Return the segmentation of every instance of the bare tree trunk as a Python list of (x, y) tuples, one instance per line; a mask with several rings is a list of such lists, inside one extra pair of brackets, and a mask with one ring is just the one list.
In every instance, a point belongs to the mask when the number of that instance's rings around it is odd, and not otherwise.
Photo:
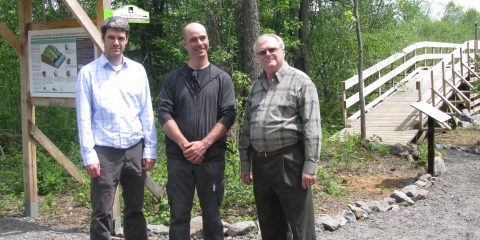
[(45, 22), (46, 20), (46, 15), (45, 11), (46, 13), (45, 6), (45, 0), (42, 0), (42, 4), (41, 2), (42, 6), (42, 21)]
[(216, 9), (220, 9), (222, 7), (220, 1), (209, 1), (207, 4), (207, 8), (205, 12), (206, 16), (208, 32), (209, 37), (210, 45), (213, 51), (217, 50), (218, 48), (223, 46), (223, 43), (221, 34), (220, 29), (221, 29), (219, 21), (218, 16), (215, 12)]
[[(235, 20), (238, 43), (238, 70), (248, 75), (249, 79), (255, 80), (261, 72), (261, 69), (256, 59), (256, 55), (252, 48), (260, 33), (260, 27), (258, 9), (257, 0), (238, 0), (237, 5), (235, 8)], [(239, 93), (245, 96), (247, 93)]]
[(358, 52), (359, 56), (358, 69), (359, 93), (359, 97), (361, 116), (361, 136), (362, 140), (366, 141), (366, 131), (365, 108), (364, 90), (363, 69), (363, 47), (361, 35), (361, 29), (360, 18), (358, 12), (358, 0), (354, 0), (354, 7), (356, 22), (356, 29), (358, 44)]
[(294, 66), (299, 69), (303, 71), (308, 75), (310, 75), (310, 63), (308, 45), (308, 41), (310, 33), (309, 30), (309, 0), (303, 0), (300, 2), (300, 6), (299, 21), (303, 24), (299, 31), (298, 36), (301, 43), (297, 50), (299, 54), (295, 62)]

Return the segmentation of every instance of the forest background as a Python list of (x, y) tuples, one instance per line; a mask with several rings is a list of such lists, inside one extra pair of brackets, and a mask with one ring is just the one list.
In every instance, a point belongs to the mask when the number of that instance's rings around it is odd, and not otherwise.
[[(131, 24), (131, 31), (125, 55), (143, 64), (149, 77), (154, 109), (166, 74), (184, 63), (188, 56), (181, 44), (182, 26), (191, 21), (201, 22), (207, 27), (210, 43), (209, 57), (212, 62), (233, 76), (239, 109), (236, 123), (229, 135), (229, 150), (227, 154), (226, 191), (222, 213), (230, 219), (251, 219), (255, 217), (254, 204), (251, 186), (244, 186), (239, 179), (239, 159), (237, 145), (237, 138), (242, 119), (242, 104), (253, 80), (260, 72), (252, 47), (255, 37), (263, 33), (275, 33), (284, 38), (288, 63), (308, 73), (318, 89), (321, 110), (324, 140), (336, 132), (329, 127), (343, 124), (340, 112), (327, 119), (326, 118), (341, 100), (341, 82), (357, 74), (358, 55), (357, 36), (355, 30), (354, 6), (352, 0), (138, 0), (114, 0), (112, 4), (112, 10), (130, 3), (150, 12), (150, 24)], [(474, 39), (475, 25), (480, 19), (480, 12), (472, 8), (467, 9), (453, 1), (444, 5), (432, 0), (358, 0), (364, 50), (364, 66), (367, 68), (416, 42), (426, 41), (460, 43)], [(0, 217), (4, 212), (23, 209), (23, 186), (19, 56), (4, 39), (0, 38), (0, 123)], [(79, 184), (38, 144), (37, 152), (38, 194), (48, 200), (40, 208), (55, 208), (56, 197), (67, 193), (78, 206), (89, 206), (89, 179)], [(36, 107), (36, 124), (67, 157), (85, 174), (79, 151), (75, 109), (47, 107)], [(33, 22), (55, 21), (75, 19), (61, 0), (33, 0)], [(145, 207), (148, 223), (168, 223), (169, 213), (166, 198), (157, 199), (147, 191)], [(0, 0), (0, 18), (18, 36), (17, 1)], [(161, 126), (157, 125), (159, 131), (158, 164), (150, 174), (163, 188), (166, 183), (166, 161)], [(315, 189), (316, 193), (339, 194), (330, 187), (335, 178), (335, 172), (324, 172), (316, 174), (322, 178), (324, 188)], [(95, 0), (77, 0), (90, 17), (95, 18)], [(330, 143), (324, 141), (321, 159), (328, 158)], [(195, 202), (194, 215), (199, 215), (199, 203)], [(376, 98), (375, 93), (368, 98)]]

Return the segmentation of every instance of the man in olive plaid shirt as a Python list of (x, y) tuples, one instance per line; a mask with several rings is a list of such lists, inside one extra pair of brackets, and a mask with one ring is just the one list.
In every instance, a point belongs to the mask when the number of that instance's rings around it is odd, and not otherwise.
[(262, 239), (267, 240), (275, 240), (290, 239), (293, 233), (293, 239), (315, 239), (315, 225), (311, 186), (316, 183), (316, 171), (317, 163), (320, 157), (321, 141), (320, 107), (316, 87), (309, 77), (304, 73), (290, 66), (285, 61), (285, 49), (283, 41), (279, 36), (272, 34), (265, 34), (258, 38), (254, 47), (258, 60), (264, 71), (253, 85), (246, 101), (244, 119), (242, 130), (240, 137), (241, 177), (245, 184), (253, 183)]

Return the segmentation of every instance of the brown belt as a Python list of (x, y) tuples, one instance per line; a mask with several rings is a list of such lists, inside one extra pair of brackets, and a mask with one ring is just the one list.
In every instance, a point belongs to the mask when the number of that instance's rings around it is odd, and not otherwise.
[(265, 158), (275, 156), (293, 149), (299, 146), (300, 144), (300, 142), (298, 142), (296, 143), (282, 148), (271, 152), (261, 152), (254, 150), (255, 153), (259, 155), (258, 156)]

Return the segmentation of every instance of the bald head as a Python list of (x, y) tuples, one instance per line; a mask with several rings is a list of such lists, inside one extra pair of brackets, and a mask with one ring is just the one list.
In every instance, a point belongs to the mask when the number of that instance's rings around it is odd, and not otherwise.
[(190, 29), (198, 29), (203, 30), (206, 34), (206, 30), (205, 26), (200, 23), (196, 22), (193, 22), (189, 23), (183, 28), (182, 33), (182, 38), (185, 42), (187, 39), (187, 34)]

